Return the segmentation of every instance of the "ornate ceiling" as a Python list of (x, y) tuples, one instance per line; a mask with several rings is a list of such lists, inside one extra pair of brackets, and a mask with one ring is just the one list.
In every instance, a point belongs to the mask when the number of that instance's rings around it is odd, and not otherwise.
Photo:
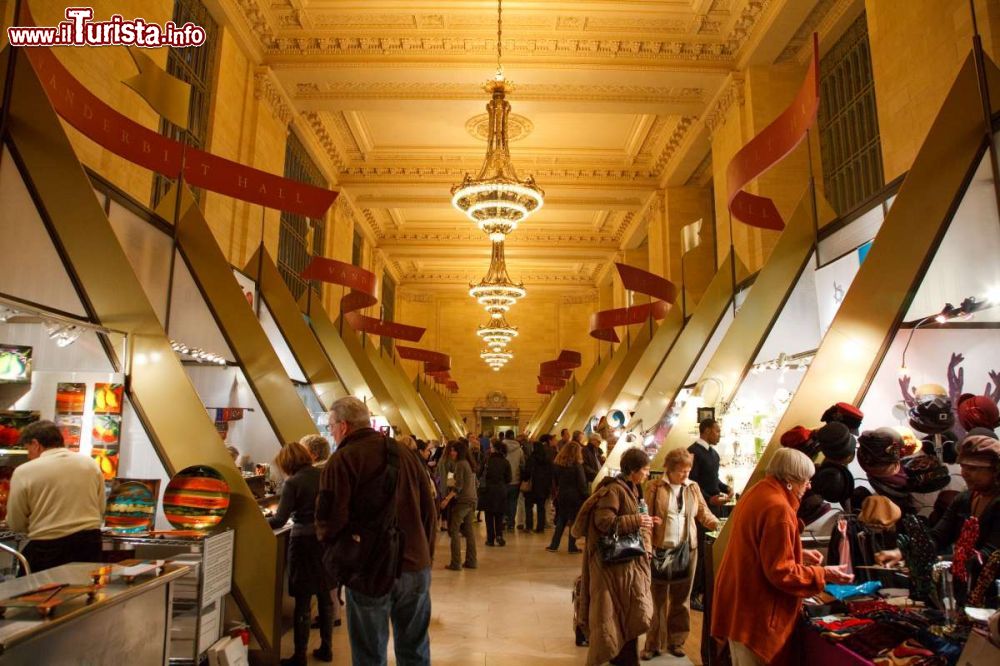
[[(504, 69), (515, 88), (510, 98), (515, 115), (511, 130), (513, 161), (521, 175), (533, 175), (546, 193), (545, 207), (508, 238), (507, 259), (513, 278), (528, 284), (578, 289), (593, 286), (620, 250), (639, 243), (658, 188), (704, 182), (710, 177), (709, 137), (715, 117), (739, 94), (739, 69), (797, 57), (811, 28), (852, 0), (507, 0), (504, 4)], [(485, 94), (480, 86), (495, 70), (496, 3), (487, 0), (219, 0), (238, 36), (259, 57), (258, 86), (327, 159), (324, 167), (400, 282), (453, 289), (482, 277), (491, 250), (485, 236), (450, 206), (449, 188), (467, 172), (478, 171), (485, 149)]]

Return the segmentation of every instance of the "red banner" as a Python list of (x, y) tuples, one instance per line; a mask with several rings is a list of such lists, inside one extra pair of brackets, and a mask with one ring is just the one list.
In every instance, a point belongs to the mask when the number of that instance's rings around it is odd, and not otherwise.
[[(321, 219), (337, 196), (336, 192), (281, 177), (183, 145), (135, 122), (102, 101), (74, 78), (49, 48), (33, 47), (22, 50), (38, 76), (49, 100), (56, 112), (72, 126), (109, 151), (138, 165), (174, 179), (179, 176), (183, 160), (185, 180), (191, 185), (267, 207)], [(25, 25), (35, 25), (30, 19)]]
[(370, 334), (416, 342), (420, 340), (425, 330), (424, 328), (386, 321), (360, 314), (358, 310), (374, 305), (379, 301), (375, 296), (377, 277), (371, 272), (348, 263), (323, 257), (315, 256), (300, 276), (306, 280), (317, 280), (347, 287), (352, 290), (341, 299), (341, 312), (348, 324), (356, 330), (366, 332)]
[(676, 299), (678, 291), (676, 286), (670, 281), (662, 277), (635, 267), (616, 262), (615, 264), (626, 290), (632, 291), (650, 296), (653, 300), (649, 303), (623, 308), (611, 309), (597, 312), (591, 315), (590, 326), (590, 335), (598, 339), (613, 342), (621, 342), (614, 328), (621, 326), (642, 323), (651, 318), (655, 320), (663, 319)]
[(446, 386), (450, 392), (455, 393), (459, 391), (459, 384), (453, 380), (449, 380), (446, 384)]
[(407, 360), (413, 360), (423, 362), (425, 374), (434, 376), (440, 374), (446, 374), (450, 371), (451, 363), (449, 355), (438, 352), (400, 345), (396, 345), (396, 349), (400, 357)]
[(742, 191), (746, 185), (764, 173), (794, 150), (807, 135), (807, 131), (815, 122), (819, 105), (819, 75), (818, 36), (813, 33), (813, 55), (806, 77), (793, 102), (770, 124), (735, 155), (727, 169), (728, 203), (730, 212), (734, 217), (751, 226), (773, 230), (783, 230), (784, 223), (779, 212), (771, 199)]
[(580, 352), (569, 350), (562, 350), (556, 359), (541, 363), (539, 369), (538, 384), (536, 388), (536, 393), (550, 394), (564, 387), (567, 381), (572, 375), (572, 370), (580, 367), (582, 363), (582, 356)]

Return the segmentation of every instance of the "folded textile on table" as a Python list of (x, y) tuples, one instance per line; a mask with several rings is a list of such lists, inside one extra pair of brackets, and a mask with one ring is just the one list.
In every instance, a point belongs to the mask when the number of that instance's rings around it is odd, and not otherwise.
[(851, 597), (862, 596), (873, 596), (882, 586), (882, 582), (877, 581), (868, 581), (864, 583), (856, 585), (847, 585), (827, 584), (824, 590), (839, 600), (844, 600)]

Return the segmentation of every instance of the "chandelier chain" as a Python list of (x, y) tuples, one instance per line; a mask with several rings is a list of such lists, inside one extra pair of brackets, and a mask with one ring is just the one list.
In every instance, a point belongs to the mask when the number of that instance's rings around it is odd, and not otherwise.
[(502, 0), (498, 0), (497, 45), (497, 70), (498, 76), (502, 76), (502, 66), (501, 62), (502, 52)]

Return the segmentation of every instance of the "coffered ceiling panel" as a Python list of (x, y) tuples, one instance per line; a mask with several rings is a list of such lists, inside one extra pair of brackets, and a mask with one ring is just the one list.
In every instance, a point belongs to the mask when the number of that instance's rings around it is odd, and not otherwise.
[[(504, 0), (502, 45), (505, 77), (514, 83), (509, 131), (512, 160), (521, 178), (532, 174), (545, 192), (545, 205), (508, 238), (506, 256), (512, 276), (529, 284), (578, 290), (596, 279), (623, 248), (640, 242), (660, 187), (707, 181), (711, 168), (706, 121), (735, 69), (795, 56), (815, 25), (853, 0)], [(261, 93), (280, 100), (340, 188), (341, 197), (403, 283), (457, 289), (482, 277), (488, 263), (489, 243), (482, 233), (450, 204), (450, 188), (467, 173), (477, 174), (486, 150), (486, 94), (481, 86), (496, 70), (497, 22), (496, 0), (217, 0), (240, 38), (258, 57), (257, 77), (273, 87)]]

